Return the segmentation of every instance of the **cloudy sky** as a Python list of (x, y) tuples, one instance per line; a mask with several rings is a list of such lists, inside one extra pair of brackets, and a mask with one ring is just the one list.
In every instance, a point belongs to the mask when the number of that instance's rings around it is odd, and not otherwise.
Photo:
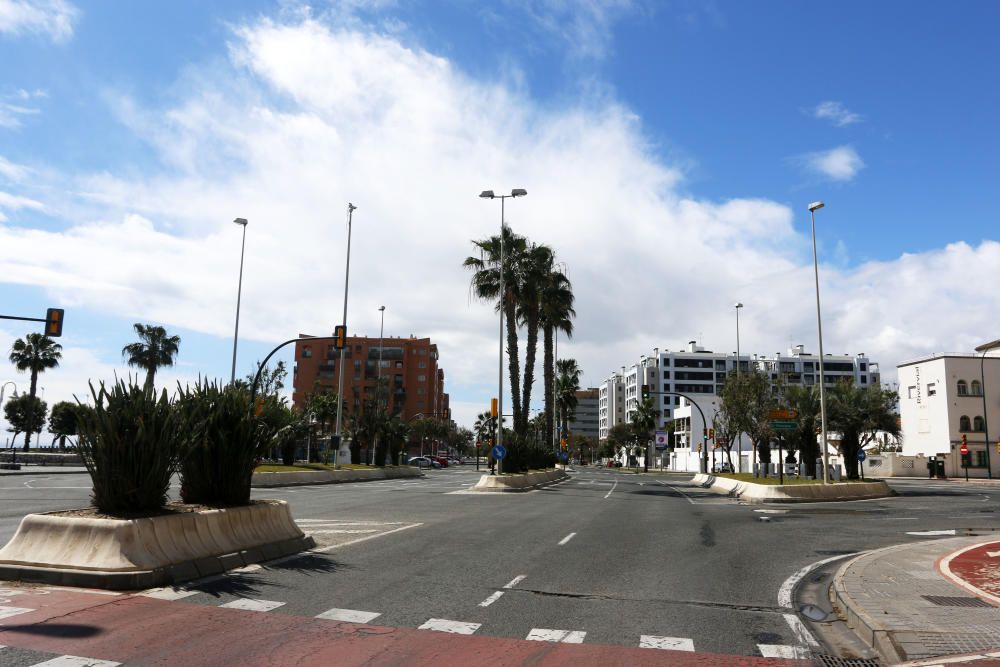
[[(160, 382), (229, 376), (240, 243), (235, 217), (248, 218), (238, 371), (246, 375), (275, 343), (301, 333), (327, 335), (342, 316), (347, 201), (355, 203), (348, 324), (353, 333), (378, 335), (378, 305), (386, 305), (385, 334), (429, 336), (438, 344), (457, 421), (468, 424), (496, 392), (496, 323), (491, 308), (470, 298), (463, 258), (499, 225), (500, 205), (476, 197), (482, 189), (526, 188), (530, 195), (506, 206), (514, 230), (553, 247), (568, 269), (577, 297), (576, 333), (559, 351), (578, 360), (588, 386), (654, 347), (677, 349), (693, 338), (712, 350), (735, 350), (734, 302), (742, 300), (741, 349), (770, 355), (795, 343), (817, 348), (808, 202), (826, 200), (817, 217), (826, 352), (869, 354), (892, 381), (897, 361), (935, 351), (963, 351), (1000, 336), (1000, 249), (995, 194), (1000, 174), (998, 6), (992, 3), (773, 3), (595, 0), (251, 2), (75, 2), (68, 0), (0, 0), (0, 314), (41, 317), (48, 306), (66, 308), (63, 363), (39, 378), (48, 404), (86, 392), (87, 382), (129, 373), (120, 359), (134, 322), (159, 323), (183, 338), (178, 363)], [(31, 330), (31, 323), (0, 321), (0, 348)], [(27, 377), (1, 364), (0, 381), (27, 388)]]

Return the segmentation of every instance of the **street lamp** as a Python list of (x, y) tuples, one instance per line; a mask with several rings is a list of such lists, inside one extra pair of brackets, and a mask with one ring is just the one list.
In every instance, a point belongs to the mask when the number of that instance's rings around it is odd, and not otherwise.
[(817, 252), (815, 226), (815, 211), (824, 208), (825, 204), (821, 200), (809, 204), (808, 208), (811, 214), (812, 226), (812, 234), (814, 261), (814, 270), (816, 293), (819, 352), (819, 375), (821, 422), (821, 448), (823, 464), (823, 481), (825, 485), (829, 483), (827, 435), (827, 424), (825, 404), (825, 385), (824, 362), (820, 299)]
[[(739, 317), (740, 311), (745, 305), (741, 302), (737, 302), (734, 306), (736, 313), (736, 340), (737, 344), (736, 365), (736, 372), (738, 378), (740, 374), (740, 346), (739, 323)], [(742, 431), (738, 435), (738, 452), (737, 456), (738, 464), (738, 472), (742, 473)]]
[[(335, 450), (334, 455), (334, 463), (336, 467), (341, 439), (341, 432), (343, 397), (343, 385), (346, 342), (340, 350), (337, 410), (336, 425), (334, 439)], [(346, 264), (345, 271), (345, 292), (343, 308), (343, 318), (342, 323), (346, 341), (346, 328), (350, 261), (350, 248), (353, 211), (358, 207), (348, 202), (348, 219)]]
[[(504, 286), (503, 239), (505, 225), (504, 214), (505, 198), (514, 198), (527, 195), (526, 189), (516, 188), (511, 190), (510, 195), (497, 195), (491, 190), (485, 190), (480, 193), (480, 198), (501, 200), (500, 260), (499, 265), (500, 298), (499, 351), (498, 382), (498, 415), (503, 415), (503, 361), (504, 303), (506, 295)], [(496, 445), (502, 445), (502, 424), (497, 429)]]
[(987, 413), (988, 407), (986, 395), (986, 387), (984, 369), (984, 365), (986, 353), (993, 349), (1000, 348), (1000, 339), (974, 348), (978, 352), (982, 352), (981, 361), (981, 389), (983, 400), (983, 418), (985, 450), (987, 463), (987, 470), (988, 478), (992, 478), (990, 447), (990, 443), (988, 433), (988, 418)]
[(12, 381), (8, 381), (0, 385), (0, 409), (3, 405), (3, 399), (5, 387), (8, 385), (14, 386), (14, 390), (12, 394), (12, 398), (18, 398), (17, 385)]
[[(381, 320), (380, 329), (380, 339), (378, 365), (377, 375), (376, 406), (378, 410), (381, 406), (381, 376), (383, 349), (384, 315), (385, 306), (381, 305), (378, 309), (380, 313)], [(376, 431), (373, 440), (372, 465), (375, 465), (375, 450), (377, 450), (377, 443), (378, 435)]]
[(237, 301), (232, 362), (231, 383), (235, 383), (235, 376), (237, 349), (239, 319), (243, 268), (245, 244), (245, 234), (248, 221), (244, 218), (236, 218), (233, 222), (242, 227), (241, 257), (240, 264)]

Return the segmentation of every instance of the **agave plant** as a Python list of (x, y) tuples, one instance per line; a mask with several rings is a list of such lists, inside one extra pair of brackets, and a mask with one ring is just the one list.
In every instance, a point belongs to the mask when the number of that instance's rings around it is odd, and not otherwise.
[(151, 387), (144, 387), (118, 380), (109, 390), (102, 382), (97, 390), (91, 382), (90, 389), (95, 402), (93, 408), (78, 411), (78, 447), (93, 483), (92, 503), (99, 511), (111, 514), (154, 511), (166, 503), (170, 479), (176, 465), (177, 445), (174, 430), (175, 423), (172, 407), (164, 390), (158, 396)]

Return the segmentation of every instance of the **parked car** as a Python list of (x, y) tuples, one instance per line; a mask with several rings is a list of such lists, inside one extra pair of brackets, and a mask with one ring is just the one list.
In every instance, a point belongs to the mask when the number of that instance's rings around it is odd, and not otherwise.
[(463, 462), (461, 460), (454, 458), (450, 458), (449, 460), (448, 458), (449, 465), (462, 465)]
[(422, 468), (442, 468), (441, 464), (429, 457), (417, 456), (419, 457), (413, 457), (408, 460), (408, 465), (415, 466)]
[(727, 462), (722, 462), (716, 464), (713, 468), (713, 473), (734, 473), (732, 466)]
[(433, 455), (428, 457), (435, 461), (439, 464), (439, 466), (443, 468), (448, 467), (449, 463), (447, 458), (440, 456)]

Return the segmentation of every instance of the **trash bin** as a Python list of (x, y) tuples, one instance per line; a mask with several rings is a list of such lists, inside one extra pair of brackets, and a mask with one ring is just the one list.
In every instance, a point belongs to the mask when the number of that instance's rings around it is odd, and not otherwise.
[(938, 478), (942, 479), (946, 479), (945, 466), (945, 462), (943, 458), (939, 458), (936, 462), (936, 474)]

